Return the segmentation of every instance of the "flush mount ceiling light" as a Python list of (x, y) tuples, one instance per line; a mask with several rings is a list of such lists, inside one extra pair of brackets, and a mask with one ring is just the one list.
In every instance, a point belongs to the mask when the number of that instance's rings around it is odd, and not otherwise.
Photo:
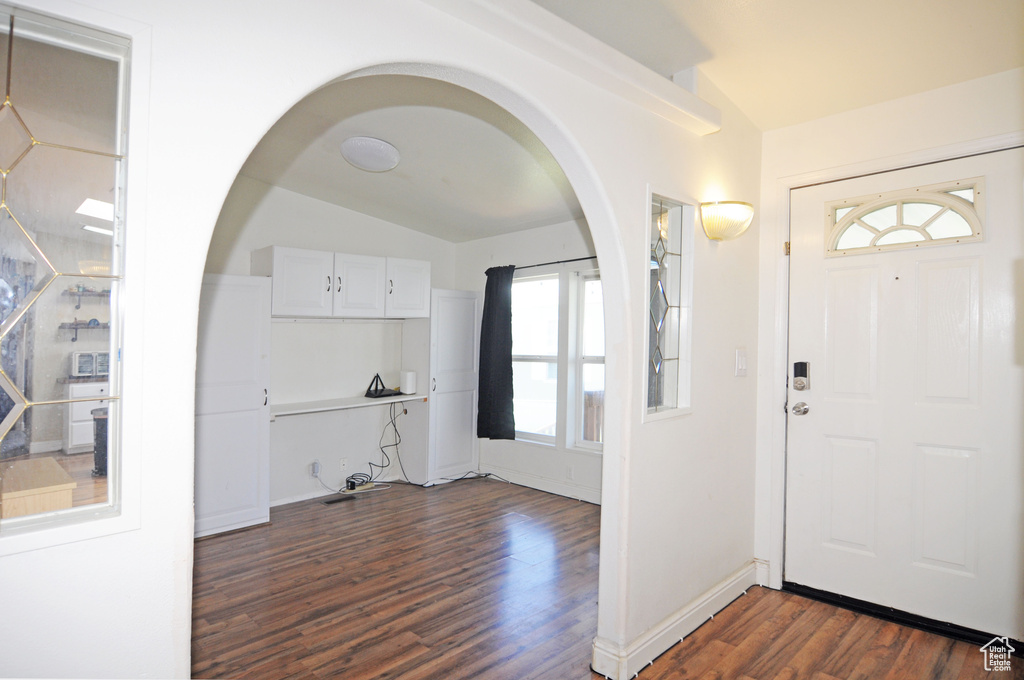
[(100, 201), (95, 199), (87, 198), (83, 202), (76, 210), (77, 214), (88, 216), (107, 221), (113, 221), (114, 215), (114, 206), (111, 202)]
[(346, 160), (355, 167), (368, 172), (386, 172), (396, 167), (400, 159), (400, 155), (397, 149), (386, 141), (375, 138), (363, 136), (356, 136), (346, 139), (341, 145), (341, 153)]
[(753, 207), (750, 203), (735, 201), (720, 201), (700, 204), (701, 222), (707, 237), (712, 240), (727, 240), (735, 238), (744, 233), (751, 223), (754, 214)]
[(81, 229), (88, 231), (109, 236), (113, 236), (113, 229), (106, 228), (90, 225), (82, 225)]

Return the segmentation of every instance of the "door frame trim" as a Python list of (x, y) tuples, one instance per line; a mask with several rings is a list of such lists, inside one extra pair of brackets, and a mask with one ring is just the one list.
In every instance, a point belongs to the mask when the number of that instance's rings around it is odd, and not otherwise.
[(776, 222), (781, 228), (762, 234), (761, 267), (774, 272), (775, 294), (761, 318), (772, 318), (771, 335), (761, 333), (758, 342), (767, 342), (769, 349), (759, 355), (771, 359), (764, 374), (766, 387), (758, 389), (756, 496), (754, 508), (766, 508), (766, 520), (756, 520), (755, 543), (768, 554), (755, 554), (758, 583), (778, 590), (783, 588), (785, 529), (786, 474), (787, 387), (789, 343), (789, 257), (783, 250), (791, 235), (791, 192), (796, 189), (1006, 150), (1024, 145), (1024, 130), (960, 143), (777, 178), (773, 190), (777, 207)]

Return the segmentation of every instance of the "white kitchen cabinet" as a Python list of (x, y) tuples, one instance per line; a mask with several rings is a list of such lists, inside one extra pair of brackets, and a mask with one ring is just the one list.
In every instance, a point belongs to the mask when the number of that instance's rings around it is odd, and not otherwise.
[(398, 258), (357, 255), (275, 246), (253, 251), (251, 258), (251, 275), (272, 276), (272, 315), (279, 317), (396, 318), (429, 317), (430, 308), (430, 262)]
[(81, 453), (94, 450), (94, 435), (92, 410), (106, 406), (108, 401), (104, 398), (109, 396), (109, 382), (84, 382), (68, 384), (68, 400), (86, 400), (84, 401), (73, 401), (68, 405), (67, 416), (65, 423), (65, 432), (64, 449), (67, 454)]
[(386, 261), (387, 288), (386, 307), (386, 316), (392, 318), (424, 318), (430, 316), (431, 286), (431, 262), (388, 257)]
[(330, 317), (333, 313), (335, 281), (334, 277), (335, 259), (332, 252), (272, 246), (252, 252), (251, 258), (251, 273), (256, 276), (273, 276), (271, 309), (274, 316), (314, 317)]
[(378, 318), (385, 317), (385, 302), (386, 258), (333, 253), (335, 284), (332, 317)]

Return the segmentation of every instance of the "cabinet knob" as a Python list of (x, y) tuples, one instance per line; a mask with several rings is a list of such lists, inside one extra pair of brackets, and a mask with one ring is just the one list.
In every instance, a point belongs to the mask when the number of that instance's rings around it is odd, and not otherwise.
[(337, 285), (336, 292), (340, 293), (341, 291), (341, 279), (339, 275), (337, 278)]
[(389, 280), (389, 289), (388, 294), (392, 294), (393, 292), (393, 280)]
[(327, 278), (327, 292), (331, 292), (331, 276), (329, 275), (325, 278)]

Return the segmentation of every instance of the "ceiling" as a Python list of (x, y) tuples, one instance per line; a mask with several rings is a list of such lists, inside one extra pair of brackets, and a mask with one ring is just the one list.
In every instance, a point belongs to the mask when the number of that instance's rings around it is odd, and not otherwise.
[(960, 0), (642, 0), (533, 0), (534, 2), (665, 77), (697, 65), (761, 130), (770, 130), (1024, 66), (1024, 3), (1019, 0), (985, 0), (967, 3)]
[[(813, 0), (547, 0), (534, 2), (665, 77), (696, 66), (762, 130), (770, 130), (1024, 66), (1024, 1), (989, 0), (968, 4), (958, 0), (860, 0), (848, 2)], [(507, 112), (481, 96), (447, 83), (408, 76), (378, 75), (344, 81), (322, 88), (298, 104), (270, 130), (241, 171), (246, 176), (455, 242), (579, 219), (583, 214), (568, 181), (541, 142)], [(381, 138), (396, 146), (403, 157), (396, 170), (370, 174), (350, 166), (339, 154), (340, 143), (353, 134)]]

